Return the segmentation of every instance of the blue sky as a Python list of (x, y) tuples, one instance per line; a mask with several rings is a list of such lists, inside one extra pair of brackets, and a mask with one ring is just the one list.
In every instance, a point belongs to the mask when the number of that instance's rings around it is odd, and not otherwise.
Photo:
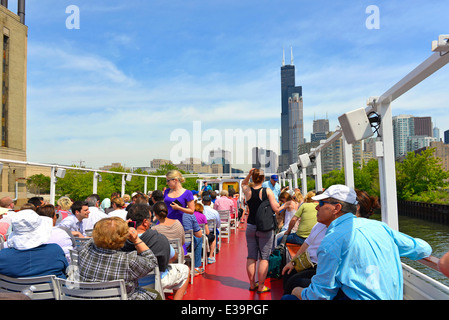
[[(290, 64), (290, 49), (292, 45), (296, 75), (296, 84), (303, 86), (305, 137), (309, 142), (313, 119), (329, 117), (331, 129), (338, 125), (337, 117), (345, 112), (364, 106), (369, 96), (379, 96), (432, 54), (431, 43), (441, 34), (449, 34), (448, 1), (407, 1), (253, 0), (135, 0), (129, 1), (107, 0), (27, 0), (26, 21), (28, 28), (27, 145), (28, 161), (72, 165), (82, 160), (87, 167), (96, 168), (116, 162), (131, 166), (148, 166), (153, 158), (171, 158), (174, 150), (190, 146), (192, 157), (201, 153), (202, 161), (209, 148), (223, 146), (226, 133), (250, 132), (262, 134), (267, 130), (280, 131), (280, 69), (284, 47), (286, 63)], [(393, 103), (393, 115), (410, 114), (417, 116), (431, 116), (442, 132), (449, 129), (447, 90), (449, 77), (445, 68)], [(379, 7), (379, 29), (367, 29), (365, 22), (371, 16), (365, 10), (370, 4)], [(67, 29), (66, 20), (72, 16), (65, 9), (72, 4), (79, 8), (80, 29)], [(264, 139), (259, 136), (242, 147), (235, 144), (234, 157), (256, 144), (264, 147)], [(194, 135), (194, 120), (201, 123), (201, 136)], [(187, 140), (175, 139), (177, 131), (188, 134)], [(278, 146), (278, 141), (268, 141), (266, 147)], [(240, 165), (248, 163), (247, 157), (236, 162)], [(10, 9), (15, 12), (15, 1), (10, 1)]]

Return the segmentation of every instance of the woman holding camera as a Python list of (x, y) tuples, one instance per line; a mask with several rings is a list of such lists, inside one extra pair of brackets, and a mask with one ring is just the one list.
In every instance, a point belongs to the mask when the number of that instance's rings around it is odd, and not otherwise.
[(183, 188), (182, 184), (186, 180), (178, 170), (170, 170), (166, 175), (167, 184), (168, 188), (164, 192), (164, 201), (168, 209), (168, 213), (167, 217), (171, 219), (178, 219), (182, 223), (184, 213), (193, 214), (195, 208), (194, 199), (193, 195), (191, 191)]

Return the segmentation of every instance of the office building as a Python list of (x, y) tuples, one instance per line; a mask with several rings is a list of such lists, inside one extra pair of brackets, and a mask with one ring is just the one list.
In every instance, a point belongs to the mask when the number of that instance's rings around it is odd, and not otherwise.
[[(209, 161), (210, 165), (214, 168), (212, 173), (220, 173), (227, 174), (231, 173), (231, 152), (218, 148), (217, 150), (213, 150), (209, 152)], [(223, 167), (222, 168), (222, 172), (217, 171), (219, 166)]]
[[(2, 88), (1, 119), (1, 135), (0, 158), (23, 161), (27, 161), (26, 150), (26, 98), (27, 76), (27, 45), (28, 27), (24, 24), (25, 20), (25, 0), (18, 1), (18, 10), (17, 15), (8, 9), (8, 1), (2, 0), (0, 7), (0, 29), (2, 32), (1, 46), (2, 54), (2, 71), (0, 75)], [(1, 173), (1, 196), (9, 196), (15, 199), (17, 190), (17, 201), (16, 205), (26, 202), (26, 186), (27, 170), (24, 166), (12, 164), (8, 166), (3, 166)]]
[(431, 117), (414, 117), (414, 135), (419, 136), (424, 136), (433, 137), (433, 129)]
[(447, 131), (444, 131), (444, 142), (445, 144), (449, 144), (449, 130), (445, 130)]
[(293, 55), (291, 52), (291, 61), (290, 65), (285, 65), (285, 55), (284, 53), (281, 70), (281, 144), (279, 162), (279, 170), (283, 171), (287, 169), (289, 165), (297, 161), (298, 159), (297, 149), (298, 145), (304, 143), (303, 110), (302, 87), (295, 84), (295, 67), (293, 61)]
[(266, 175), (272, 173), (276, 173), (278, 168), (277, 161), (278, 158), (276, 153), (274, 151), (263, 149), (265, 148), (254, 147), (252, 150), (252, 167), (258, 169), (263, 169)]
[(414, 117), (410, 115), (401, 115), (393, 117), (393, 124), (394, 146), (394, 150), (396, 159), (407, 154), (408, 146), (408, 137), (415, 136)]

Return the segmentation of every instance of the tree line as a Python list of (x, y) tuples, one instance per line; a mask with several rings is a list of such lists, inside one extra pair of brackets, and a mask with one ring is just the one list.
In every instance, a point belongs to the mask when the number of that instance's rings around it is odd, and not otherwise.
[[(444, 170), (438, 158), (434, 156), (435, 148), (430, 148), (417, 155), (413, 152), (408, 153), (404, 160), (396, 163), (396, 178), (398, 199), (412, 201), (449, 204), (448, 187), (449, 172)], [(67, 195), (73, 200), (83, 200), (92, 193), (93, 172), (88, 172), (68, 169), (64, 178), (57, 181), (56, 188), (56, 198)], [(378, 162), (375, 158), (362, 165), (354, 162), (354, 180), (355, 188), (365, 191), (374, 196), (380, 196)], [(112, 192), (121, 192), (121, 175), (115, 174), (101, 173), (102, 181), (98, 182), (97, 193), (101, 198), (109, 198)], [(28, 188), (36, 193), (48, 193), (50, 189), (50, 177), (40, 174), (31, 176), (27, 181)], [(334, 170), (322, 176), (323, 187), (326, 188), (334, 184), (345, 184), (344, 168), (340, 170)], [(132, 180), (126, 182), (125, 193), (130, 194), (137, 191), (144, 192), (144, 177), (138, 176), (133, 176)], [(139, 169), (135, 173), (163, 176), (170, 170), (179, 168), (171, 164), (162, 165), (155, 173), (148, 173)], [(183, 185), (185, 189), (194, 190), (198, 189), (197, 178), (187, 178)], [(147, 178), (147, 190), (155, 190), (155, 179)], [(162, 190), (166, 185), (166, 179), (158, 177), (157, 189)], [(315, 179), (307, 179), (307, 190), (315, 189)], [(131, 172), (122, 167), (109, 169), (115, 172)], [(298, 180), (298, 185), (301, 185), (301, 180)]]

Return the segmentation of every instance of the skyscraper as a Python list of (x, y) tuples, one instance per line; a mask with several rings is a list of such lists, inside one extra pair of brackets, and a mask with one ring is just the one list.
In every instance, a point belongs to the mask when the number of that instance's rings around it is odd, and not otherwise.
[(393, 128), (394, 142), (395, 158), (408, 154), (407, 153), (408, 137), (415, 135), (414, 121), (414, 117), (410, 115), (401, 115), (393, 117)]
[(298, 161), (298, 145), (304, 143), (303, 114), (302, 86), (295, 86), (295, 67), (293, 63), (293, 55), (291, 51), (291, 61), (290, 65), (285, 65), (285, 53), (283, 54), (283, 58), (281, 70), (281, 153), (279, 159), (279, 170), (282, 171), (286, 170), (290, 164)]
[(432, 122), (431, 117), (414, 117), (414, 127), (415, 127), (414, 131), (416, 136), (424, 136), (433, 137)]

